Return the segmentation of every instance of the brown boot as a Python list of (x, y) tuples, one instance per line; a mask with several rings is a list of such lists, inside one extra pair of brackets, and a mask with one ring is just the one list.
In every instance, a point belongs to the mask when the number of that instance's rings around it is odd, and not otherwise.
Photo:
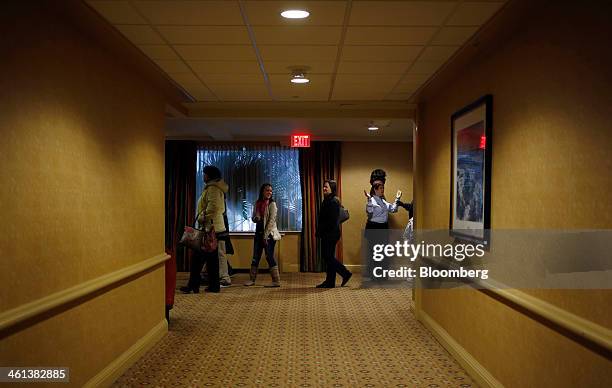
[(270, 268), (270, 272), (272, 279), (272, 283), (264, 287), (280, 287), (280, 276), (278, 266), (275, 266)]
[(257, 267), (252, 265), (250, 268), (250, 280), (245, 283), (244, 282), (244, 286), (251, 286), (255, 285), (256, 276), (257, 276), (258, 269)]

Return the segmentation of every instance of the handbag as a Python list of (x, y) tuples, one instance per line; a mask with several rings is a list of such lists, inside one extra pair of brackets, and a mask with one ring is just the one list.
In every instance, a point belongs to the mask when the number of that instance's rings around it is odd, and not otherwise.
[(191, 249), (198, 251), (202, 250), (201, 249), (204, 233), (204, 231), (195, 228), (190, 226), (185, 226), (183, 234), (179, 242), (179, 244)]
[(211, 252), (215, 251), (217, 248), (217, 240), (212, 219), (211, 222), (211, 227), (209, 231), (195, 228), (195, 224), (201, 213), (200, 211), (196, 217), (196, 221), (194, 222), (194, 226), (185, 226), (183, 234), (179, 242), (179, 244), (196, 251)]
[(199, 212), (196, 216), (193, 227), (191, 226), (185, 226), (183, 234), (178, 244), (197, 251), (201, 249), (203, 234), (203, 230), (195, 228), (195, 224), (196, 224), (199, 217), (202, 212)]
[(339, 225), (349, 219), (349, 213), (347, 209), (345, 209), (341, 204), (340, 206), (340, 210), (338, 218), (338, 223)]
[(215, 231), (213, 222), (211, 219), (211, 226), (209, 231), (204, 230), (201, 241), (201, 250), (204, 252), (214, 252), (217, 248), (218, 242)]

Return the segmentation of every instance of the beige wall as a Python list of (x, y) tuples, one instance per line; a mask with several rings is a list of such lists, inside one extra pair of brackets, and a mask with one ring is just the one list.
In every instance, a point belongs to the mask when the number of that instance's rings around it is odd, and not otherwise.
[[(451, 114), (484, 94), (493, 93), (493, 142), (491, 218), (492, 228), (612, 228), (612, 174), (612, 133), (609, 119), (612, 94), (610, 87), (611, 56), (606, 37), (612, 32), (608, 18), (610, 7), (605, 11), (592, 3), (549, 2), (548, 6), (535, 6), (531, 15), (523, 15), (521, 25), (516, 25), (507, 39), (496, 41), (439, 90), (430, 92), (428, 98), (420, 104), (417, 146), (417, 218), (419, 228), (447, 228), (449, 211), (450, 121)], [(503, 384), (509, 387), (568, 386), (611, 386), (612, 372), (609, 361), (577, 340), (569, 338), (543, 322), (478, 291), (424, 291), (422, 295), (422, 308)], [(612, 321), (612, 292), (608, 290), (573, 291), (569, 290), (525, 290), (533, 295), (609, 328)]]
[[(10, 22), (2, 23), (9, 34), (2, 37), (3, 54), (0, 63), (0, 167), (1, 171), (0, 202), (1, 225), (0, 236), (1, 312), (5, 311), (164, 253), (164, 146), (163, 123), (164, 101), (156, 92), (93, 41), (48, 10), (37, 9), (35, 3), (17, 5), (15, 1), (1, 10)], [(164, 269), (158, 268), (107, 290), (88, 300), (79, 300), (70, 306), (3, 333), (0, 348), (0, 358), (3, 366), (67, 366), (71, 368), (71, 386), (81, 386), (164, 319)]]
[[(343, 224), (342, 229), (343, 259), (348, 266), (361, 265), (361, 247), (363, 231), (367, 220), (365, 209), (366, 200), (363, 191), (370, 189), (369, 182), (371, 171), (377, 168), (383, 168), (387, 173), (387, 180), (385, 186), (387, 198), (394, 198), (398, 189), (403, 191), (402, 200), (408, 202), (412, 199), (413, 176), (412, 171), (412, 142), (381, 143), (343, 142), (341, 152), (342, 202), (344, 207), (349, 210), (350, 219)], [(390, 215), (390, 228), (404, 229), (408, 220), (408, 213), (401, 208), (397, 214)]]

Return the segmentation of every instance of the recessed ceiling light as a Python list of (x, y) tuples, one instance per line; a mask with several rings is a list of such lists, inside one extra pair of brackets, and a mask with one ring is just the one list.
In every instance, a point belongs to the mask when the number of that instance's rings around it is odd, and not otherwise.
[(301, 19), (306, 18), (309, 16), (309, 12), (304, 10), (297, 10), (293, 9), (295, 10), (286, 10), (282, 12), (281, 11), (281, 16), (285, 18), (292, 19)]
[(309, 79), (306, 77), (305, 73), (301, 72), (295, 72), (292, 76), (291, 80), (290, 81), (291, 83), (302, 84), (309, 83)]

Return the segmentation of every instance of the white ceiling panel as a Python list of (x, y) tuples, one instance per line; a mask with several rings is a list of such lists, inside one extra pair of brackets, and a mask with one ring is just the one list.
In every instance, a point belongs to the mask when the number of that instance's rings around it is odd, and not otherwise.
[(111, 24), (147, 24), (146, 20), (141, 17), (133, 8), (128, 1), (87, 1), (88, 4), (108, 20)]
[[(302, 62), (311, 60), (324, 61), (335, 61), (338, 51), (338, 47), (334, 45), (315, 46), (311, 45), (298, 46), (292, 45), (258, 45), (264, 62), (269, 61), (289, 61)], [(295, 63), (299, 65), (300, 63)]]
[(403, 83), (398, 85), (393, 89), (392, 93), (394, 94), (398, 94), (411, 93), (418, 89), (423, 83), (419, 82), (420, 83)]
[(300, 45), (306, 43), (310, 45), (334, 45), (339, 43), (342, 30), (342, 27), (318, 26), (320, 27), (306, 26), (254, 26), (253, 30), (257, 44), (267, 45), (268, 44), (293, 44)]
[(244, 45), (251, 43), (247, 30), (244, 26), (158, 26), (158, 30), (170, 44), (240, 44)]
[(163, 40), (151, 27), (144, 25), (115, 25), (115, 27), (135, 45), (145, 45), (147, 44), (162, 45), (166, 43)]
[(402, 74), (407, 70), (411, 63), (412, 62), (364, 62), (342, 61), (339, 66), (338, 73), (341, 74)]
[(209, 87), (220, 100), (229, 101), (250, 101), (271, 100), (270, 96), (267, 89), (263, 84), (259, 85), (246, 85), (234, 84), (224, 85), (220, 84), (211, 86)]
[(170, 77), (176, 82), (182, 85), (201, 85), (201, 81), (191, 72), (187, 72), (189, 73), (174, 73), (176, 74), (169, 73)]
[(361, 89), (366, 89), (371, 91), (388, 92), (397, 84), (401, 77), (401, 75), (364, 75), (342, 74), (338, 74), (335, 81), (334, 90), (337, 88), (344, 89), (350, 88), (353, 89), (357, 87)]
[(173, 46), (183, 59), (188, 60), (195, 60), (199, 61), (203, 60), (216, 61), (243, 61), (247, 60), (256, 61), (255, 53), (251, 45), (178, 45)]
[(321, 74), (332, 73), (334, 68), (334, 62), (330, 61), (326, 62), (312, 61), (264, 61), (265, 70), (270, 74), (290, 74), (291, 72), (290, 67), (298, 67), (306, 70), (308, 74)]
[(179, 60), (179, 57), (170, 46), (166, 45), (138, 45), (139, 48), (149, 57), (154, 60)]
[(399, 93), (391, 93), (385, 96), (384, 100), (400, 100), (398, 101), (408, 100), (416, 90), (415, 88), (415, 90), (407, 92)]
[[(244, 1), (245, 7), (250, 24), (255, 26), (260, 25), (304, 25), (315, 26), (319, 25), (336, 26), (342, 25), (346, 8), (346, 1), (266, 1), (256, 0), (254, 1)], [(306, 19), (301, 19), (289, 20), (284, 18), (279, 14), (285, 10), (294, 8), (304, 9), (310, 12), (310, 16)]]
[(445, 25), (466, 26), (478, 26), (483, 24), (497, 12), (503, 4), (502, 2), (462, 2), (456, 11)]
[(340, 101), (376, 101), (383, 100), (388, 92), (376, 90), (378, 91), (369, 90), (366, 88), (356, 88), (358, 87), (344, 88), (339, 87), (334, 89), (331, 100)]
[(410, 73), (415, 74), (433, 74), (445, 61), (425, 61), (417, 60), (410, 69)]
[(329, 93), (330, 83), (328, 82), (324, 84), (302, 85), (273, 85), (272, 90), (275, 96), (275, 97), (279, 95), (286, 96), (316, 96), (314, 95), (323, 96), (322, 100), (327, 100)]
[[(385, 106), (397, 103), (392, 101), (406, 99), (447, 62), (462, 45), (503, 6), (503, 0), (352, 0), (187, 0), (84, 0), (97, 12), (158, 65), (166, 74), (195, 98), (202, 101), (270, 101), (272, 97), (280, 101), (315, 101), (328, 102), (331, 89), (333, 101), (366, 99), (369, 104), (385, 99)], [(280, 11), (291, 8), (303, 8), (311, 13), (309, 18), (301, 20), (282, 19)], [(289, 81), (292, 70), (303, 67), (311, 81), (308, 85), (291, 85)]]
[(182, 85), (187, 92), (198, 101), (218, 101), (217, 97), (207, 88), (201, 84), (197, 84), (193, 85)]
[(177, 60), (155, 60), (155, 63), (167, 73), (169, 74), (178, 73), (190, 73), (191, 71), (186, 65), (183, 61)]
[(350, 25), (367, 25), (390, 26), (431, 26), (441, 24), (454, 8), (456, 2), (450, 1), (354, 1), (352, 5), (350, 21)]
[(402, 77), (400, 81), (400, 84), (419, 84), (425, 82), (429, 77), (429, 75), (425, 74), (417, 74), (411, 73), (409, 72)]
[(237, 1), (134, 1), (133, 3), (142, 14), (154, 25), (243, 25), (243, 22)]
[(327, 101), (329, 96), (329, 91), (320, 91), (316, 90), (314, 91), (307, 91), (295, 93), (289, 92), (287, 91), (273, 92), (275, 99), (279, 101), (296, 101), (294, 102), (303, 101)]
[(419, 60), (436, 61), (445, 61), (451, 57), (457, 50), (461, 46), (428, 46), (419, 57)]
[(459, 46), (466, 42), (473, 34), (477, 31), (478, 27), (444, 27), (436, 36), (432, 42), (433, 45), (455, 45)]
[(187, 61), (196, 73), (204, 75), (211, 74), (260, 74), (259, 64), (255, 61), (245, 61), (241, 62), (235, 61)]
[(427, 44), (437, 29), (436, 27), (348, 27), (346, 37), (345, 43), (353, 45), (423, 45)]
[(400, 62), (411, 62), (416, 58), (423, 48), (423, 46), (364, 46), (344, 45), (342, 53), (342, 61), (361, 61)]
[(259, 74), (201, 74), (200, 76), (203, 81), (210, 86), (217, 84), (226, 84), (228, 85), (233, 84), (264, 85), (263, 75)]

